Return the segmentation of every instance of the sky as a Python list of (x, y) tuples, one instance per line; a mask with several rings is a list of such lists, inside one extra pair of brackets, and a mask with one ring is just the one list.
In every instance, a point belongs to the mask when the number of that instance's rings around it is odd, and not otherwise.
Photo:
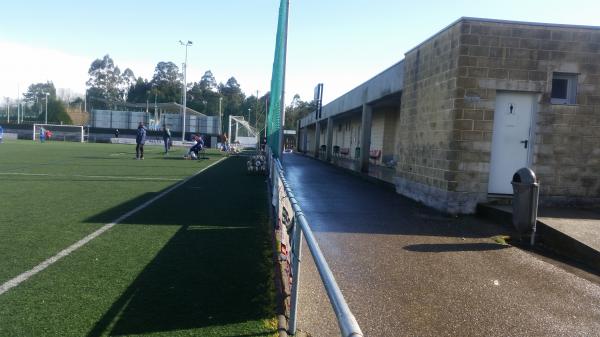
[[(138, 76), (150, 79), (158, 62), (171, 61), (180, 66), (184, 62), (185, 50), (177, 41), (193, 41), (188, 50), (188, 82), (197, 82), (206, 70), (211, 70), (219, 83), (234, 75), (248, 96), (269, 91), (274, 50), (279, 0), (195, 0), (145, 1), (105, 0), (98, 2), (75, 0), (32, 1), (7, 1), (1, 5), (0, 26), (0, 99), (15, 98), (33, 83), (52, 81), (57, 88), (63, 88), (73, 96), (84, 92), (90, 63), (108, 53), (122, 71), (128, 67)], [(600, 26), (600, 0), (557, 0), (449, 1), (355, 0), (290, 0), (286, 87), (286, 102), (297, 93), (304, 100), (311, 100), (316, 83), (324, 83), (324, 103), (330, 102), (403, 59), (405, 53), (462, 16), (523, 21)]]

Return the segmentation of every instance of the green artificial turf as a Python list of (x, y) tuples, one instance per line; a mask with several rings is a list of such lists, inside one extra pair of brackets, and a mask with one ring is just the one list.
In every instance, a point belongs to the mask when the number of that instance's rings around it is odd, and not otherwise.
[[(0, 296), (0, 336), (270, 336), (275, 332), (273, 306), (272, 267), (264, 177), (246, 174), (244, 157), (231, 157), (210, 168), (65, 258)], [(222, 158), (218, 152), (209, 152), (206, 160), (192, 161), (181, 159), (184, 149), (165, 158), (158, 147), (147, 147), (146, 161), (134, 160), (133, 146), (104, 144), (7, 142), (0, 145), (0, 189), (2, 204), (0, 221), (0, 284), (25, 271), (188, 176)]]

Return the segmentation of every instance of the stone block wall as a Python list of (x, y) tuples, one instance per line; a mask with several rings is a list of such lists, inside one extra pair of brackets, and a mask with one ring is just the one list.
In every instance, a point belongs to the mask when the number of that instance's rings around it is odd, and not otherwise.
[[(482, 200), (487, 190), (496, 91), (530, 92), (539, 94), (538, 110), (535, 117), (532, 167), (541, 182), (541, 200), (545, 203), (597, 203), (600, 198), (600, 29), (566, 26), (465, 20), (460, 23), (461, 30), (457, 90), (454, 104), (456, 111), (456, 125), (460, 132), (455, 135), (454, 149), (459, 151), (460, 165), (454, 178), (456, 183), (452, 184), (455, 191), (478, 191)], [(553, 73), (578, 73), (576, 105), (553, 105), (550, 101)]]
[(465, 211), (461, 195), (457, 195), (450, 183), (454, 181), (454, 177), (450, 176), (458, 167), (458, 151), (453, 149), (455, 111), (454, 105), (457, 88), (459, 45), (462, 25), (458, 24), (448, 28), (406, 54), (404, 64), (404, 86), (401, 102), (401, 108), (396, 127), (396, 156), (398, 161), (395, 182), (397, 192), (436, 208), (452, 213), (461, 213)]
[[(486, 202), (490, 167), (492, 135), (496, 93), (502, 91), (537, 93), (539, 100), (535, 113), (532, 166), (541, 181), (541, 203), (599, 204), (600, 200), (600, 29), (581, 27), (470, 19), (462, 19), (406, 54), (401, 110), (396, 124), (395, 153), (398, 159), (396, 186), (398, 192), (446, 212), (455, 213), (473, 213), (477, 202)], [(576, 105), (553, 105), (550, 99), (553, 73), (578, 73)]]

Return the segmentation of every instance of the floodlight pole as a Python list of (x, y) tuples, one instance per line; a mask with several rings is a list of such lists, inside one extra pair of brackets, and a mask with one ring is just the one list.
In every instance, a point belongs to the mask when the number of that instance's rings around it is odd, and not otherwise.
[(222, 122), (222, 103), (223, 97), (219, 97), (219, 132), (222, 136), (223, 131)]
[(186, 81), (187, 63), (187, 59), (188, 47), (192, 45), (192, 41), (189, 41), (189, 40), (185, 43), (180, 40), (179, 41), (180, 45), (185, 46), (185, 61), (183, 65), (183, 74), (184, 76), (183, 81), (184, 79), (183, 88), (183, 95), (182, 118), (182, 142), (185, 141), (185, 129), (186, 125), (185, 121), (186, 113), (187, 84)]
[(20, 88), (18, 84), (17, 87), (17, 124), (20, 124)]
[(231, 121), (232, 119), (230, 114), (229, 116), (228, 130), (229, 134), (228, 132), (229, 141), (230, 145), (233, 141), (233, 140), (231, 132)]
[(256, 90), (256, 94), (255, 111), (255, 127), (258, 128), (258, 121), (259, 111), (258, 107), (259, 99), (259, 90)]
[(46, 96), (45, 109), (45, 124), (48, 124), (48, 99), (49, 93), (46, 93), (45, 96)]
[(9, 99), (10, 99), (9, 97), (5, 97), (6, 102), (7, 114), (7, 123), (10, 123), (10, 110)]

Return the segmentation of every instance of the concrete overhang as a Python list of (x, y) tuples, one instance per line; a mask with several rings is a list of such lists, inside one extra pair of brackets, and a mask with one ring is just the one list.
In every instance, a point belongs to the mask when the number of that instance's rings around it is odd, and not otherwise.
[[(361, 108), (363, 104), (370, 104), (381, 100), (387, 97), (392, 97), (401, 93), (403, 87), (404, 71), (404, 61), (402, 60), (389, 68), (338, 98), (323, 107), (322, 114), (320, 120), (342, 114), (349, 111)], [(314, 111), (307, 116), (301, 119), (300, 126), (304, 127), (316, 122), (315, 113)]]
[[(126, 107), (139, 108), (145, 109), (146, 108), (152, 109), (157, 108), (165, 111), (169, 113), (174, 113), (176, 114), (181, 112), (183, 105), (175, 102), (170, 102), (166, 103), (125, 103), (119, 104)], [(186, 113), (189, 115), (208, 116), (204, 114), (190, 108), (186, 106)]]

